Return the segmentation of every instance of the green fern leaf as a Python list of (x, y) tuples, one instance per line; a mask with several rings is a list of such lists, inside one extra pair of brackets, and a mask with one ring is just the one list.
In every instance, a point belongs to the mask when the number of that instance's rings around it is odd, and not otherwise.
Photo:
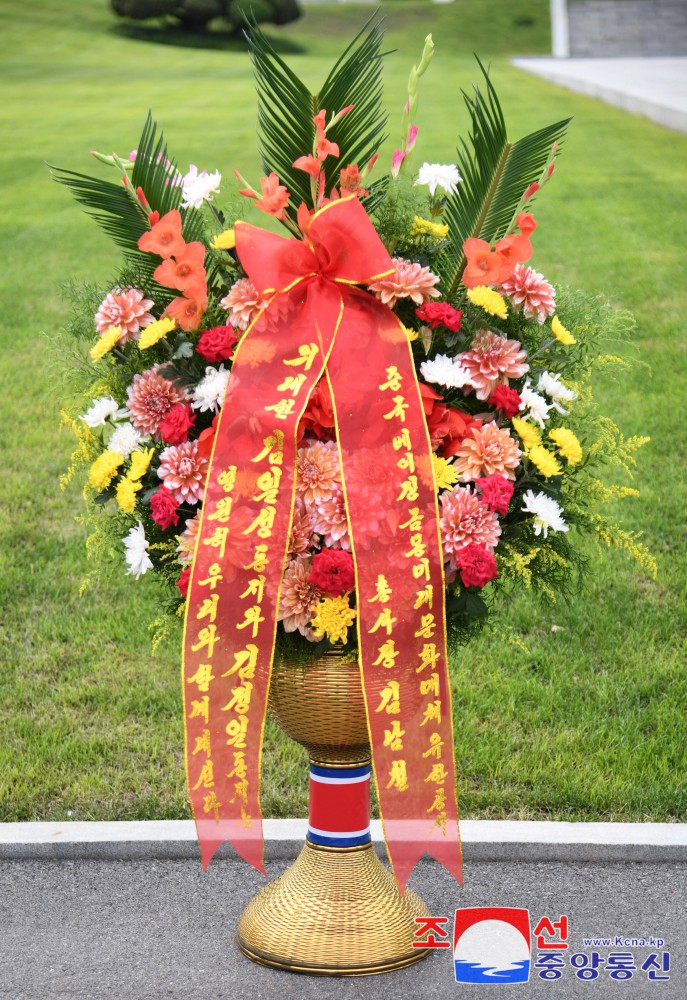
[(444, 217), (450, 228), (451, 246), (440, 258), (437, 265), (445, 298), (452, 299), (458, 290), (466, 262), (461, 247), (467, 238), (476, 237), (492, 242), (505, 234), (524, 191), (541, 176), (555, 142), (560, 146), (570, 119), (560, 121), (511, 143), (508, 138), (502, 110), (487, 70), (477, 59), (485, 80), (486, 94), (474, 85), (474, 96), (462, 94), (472, 122), (469, 142), (462, 140), (457, 152), (457, 164), (462, 180), (456, 192), (447, 199)]

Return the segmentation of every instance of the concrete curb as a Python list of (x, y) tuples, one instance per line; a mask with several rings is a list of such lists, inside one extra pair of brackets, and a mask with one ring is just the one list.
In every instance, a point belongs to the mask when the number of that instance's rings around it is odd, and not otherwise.
[[(466, 820), (460, 826), (465, 860), (470, 861), (546, 861), (669, 862), (687, 862), (687, 824), (651, 823), (596, 823)], [(194, 823), (190, 821), (136, 821), (124, 822), (0, 823), (0, 861), (21, 860), (102, 860), (195, 859), (199, 857)], [(295, 857), (305, 838), (308, 822), (304, 819), (268, 819), (264, 821), (265, 855), (267, 860)], [(372, 821), (372, 836), (379, 853), (384, 852), (381, 822)], [(225, 844), (218, 853), (218, 857), (237, 858), (232, 848)]]
[(678, 57), (650, 58), (579, 58), (567, 59), (544, 57), (518, 58), (510, 60), (514, 66), (570, 90), (598, 99), (632, 113), (640, 114), (667, 128), (687, 133), (687, 58)]

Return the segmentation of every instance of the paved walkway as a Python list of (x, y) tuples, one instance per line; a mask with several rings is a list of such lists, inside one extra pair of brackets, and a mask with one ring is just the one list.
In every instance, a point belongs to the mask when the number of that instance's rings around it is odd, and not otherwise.
[(597, 98), (628, 111), (643, 115), (671, 129), (687, 133), (687, 58), (670, 57), (652, 58), (578, 58), (562, 59), (547, 57), (513, 58), (515, 66), (572, 90)]

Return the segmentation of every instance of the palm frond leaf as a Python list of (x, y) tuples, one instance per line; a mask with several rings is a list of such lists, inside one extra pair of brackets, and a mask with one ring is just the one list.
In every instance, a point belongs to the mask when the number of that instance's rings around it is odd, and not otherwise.
[[(138, 145), (136, 159), (131, 175), (127, 178), (128, 192), (121, 180), (117, 183), (49, 165), (53, 179), (68, 187), (77, 200), (122, 250), (128, 262), (135, 266), (143, 278), (152, 284), (152, 275), (159, 262), (156, 256), (138, 250), (138, 239), (150, 228), (146, 214), (129, 192), (141, 187), (151, 208), (162, 215), (173, 209), (180, 209), (183, 221), (183, 236), (188, 243), (201, 237), (203, 229), (202, 215), (197, 210), (181, 210), (182, 191), (176, 166), (168, 157), (163, 135), (158, 129), (149, 111)], [(156, 286), (161, 297), (169, 296), (169, 290)]]
[(313, 95), (273, 49), (263, 32), (255, 24), (247, 35), (257, 85), (259, 147), (265, 173), (275, 172), (292, 195), (291, 213), (302, 200), (312, 207), (309, 175), (293, 167), (293, 161), (312, 151), (315, 134), (313, 118), (323, 107), (331, 116), (349, 104), (354, 109), (328, 132), (328, 138), (339, 146), (339, 158), (331, 157), (324, 163), (327, 192), (338, 180), (338, 172), (342, 167), (355, 163), (362, 165), (368, 161), (385, 139), (384, 131), (386, 119), (382, 106), (381, 62), (383, 57), (381, 46), (383, 36), (379, 22), (372, 17), (365, 25), (340, 57), (317, 95)]
[(468, 142), (462, 140), (457, 152), (457, 164), (462, 180), (456, 192), (447, 199), (444, 217), (450, 228), (451, 246), (440, 259), (437, 266), (446, 298), (451, 299), (458, 289), (466, 262), (462, 250), (463, 241), (473, 236), (492, 242), (505, 234), (524, 191), (541, 176), (555, 142), (560, 146), (570, 119), (559, 121), (511, 143), (508, 138), (502, 109), (487, 70), (477, 59), (485, 81), (485, 92), (476, 85), (472, 96), (462, 92), (471, 120), (471, 132)]

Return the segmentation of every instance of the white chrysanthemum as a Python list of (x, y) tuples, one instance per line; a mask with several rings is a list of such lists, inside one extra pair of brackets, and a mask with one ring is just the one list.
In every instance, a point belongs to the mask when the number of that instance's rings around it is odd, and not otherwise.
[(219, 193), (219, 187), (221, 180), (221, 174), (217, 171), (209, 174), (205, 169), (199, 173), (196, 166), (191, 164), (188, 172), (182, 179), (182, 188), (183, 194), (182, 207), (200, 209), (204, 201), (211, 201), (213, 195)]
[(534, 531), (537, 536), (543, 533), (544, 538), (548, 538), (548, 530), (564, 532), (568, 531), (569, 527), (563, 519), (563, 510), (555, 500), (542, 491), (536, 494), (531, 490), (527, 490), (523, 497), (524, 503), (521, 511), (534, 514)]
[(109, 450), (120, 454), (127, 458), (133, 451), (137, 449), (144, 439), (134, 427), (130, 420), (117, 425), (108, 442), (107, 446)]
[(138, 521), (136, 526), (132, 528), (123, 540), (126, 561), (129, 568), (126, 573), (134, 575), (136, 580), (154, 566), (147, 552), (149, 543), (146, 538), (142, 523)]
[(428, 382), (444, 386), (448, 388), (461, 388), (472, 385), (470, 373), (451, 357), (439, 354), (432, 360), (423, 362), (420, 366), (420, 372)]
[(192, 407), (202, 412), (210, 410), (215, 414), (222, 405), (231, 372), (225, 369), (223, 364), (217, 369), (211, 366), (206, 367), (205, 376), (195, 387), (192, 397)]
[(527, 419), (531, 420), (543, 428), (553, 404), (547, 403), (545, 397), (533, 390), (528, 379), (520, 393), (521, 403), (519, 412)]
[(458, 183), (462, 180), (459, 174), (457, 168), (454, 164), (425, 163), (420, 167), (415, 185), (428, 185), (431, 197), (435, 195), (437, 187), (441, 187), (448, 195), (456, 192)]
[(109, 419), (120, 419), (128, 414), (127, 409), (120, 409), (118, 404), (110, 395), (93, 401), (93, 405), (84, 415), (79, 416), (88, 426), (93, 428), (105, 425)]
[(561, 401), (569, 402), (578, 398), (578, 394), (573, 390), (566, 387), (560, 381), (560, 376), (545, 371), (539, 376), (537, 388), (544, 391), (552, 400), (552, 404), (556, 411), (563, 415), (567, 415), (569, 411), (561, 405)]

